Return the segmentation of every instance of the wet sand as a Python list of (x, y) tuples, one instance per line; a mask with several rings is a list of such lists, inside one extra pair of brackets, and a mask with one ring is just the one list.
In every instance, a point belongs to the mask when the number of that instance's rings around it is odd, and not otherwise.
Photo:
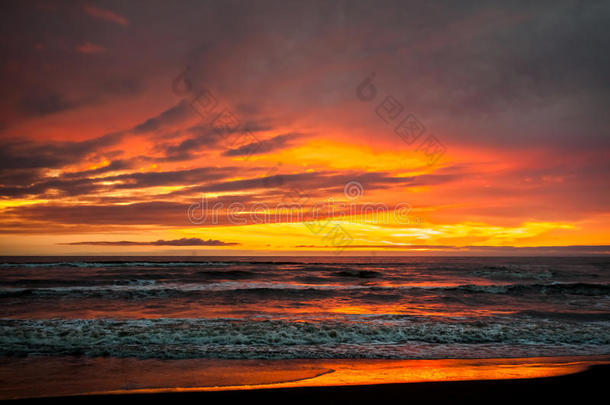
[(580, 401), (602, 391), (610, 373), (610, 356), (512, 359), (381, 360), (292, 360), (288, 361), (234, 360), (148, 360), (74, 357), (4, 358), (0, 366), (0, 398), (21, 403), (47, 403), (61, 400), (61, 403), (94, 402), (118, 399), (136, 399), (151, 403), (164, 403), (172, 401), (203, 402), (229, 401), (310, 402), (337, 403), (346, 401), (360, 403), (384, 400), (442, 402), (451, 400), (468, 401), (490, 401), (525, 398), (536, 398), (542, 400), (574, 398)]

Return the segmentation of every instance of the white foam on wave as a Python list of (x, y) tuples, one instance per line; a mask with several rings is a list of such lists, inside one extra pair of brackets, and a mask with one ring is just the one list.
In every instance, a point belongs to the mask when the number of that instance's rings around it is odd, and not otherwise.
[[(349, 355), (367, 357), (365, 348), (383, 346), (388, 353), (393, 351), (392, 346), (402, 347), (415, 344), (448, 345), (511, 345), (548, 347), (553, 346), (610, 347), (610, 321), (587, 322), (584, 329), (582, 323), (539, 319), (509, 319), (450, 321), (419, 319), (415, 317), (369, 319), (352, 317), (350, 322), (336, 320), (308, 321), (213, 319), (139, 319), (127, 320), (105, 319), (69, 320), (58, 319), (46, 320), (0, 320), (0, 354), (79, 354), (171, 358), (223, 357), (222, 352), (232, 353), (230, 358), (250, 358), (273, 347), (285, 357), (304, 352), (314, 352), (322, 346), (339, 357), (345, 354), (332, 348), (347, 346), (364, 348)], [(400, 356), (400, 349), (395, 354)]]

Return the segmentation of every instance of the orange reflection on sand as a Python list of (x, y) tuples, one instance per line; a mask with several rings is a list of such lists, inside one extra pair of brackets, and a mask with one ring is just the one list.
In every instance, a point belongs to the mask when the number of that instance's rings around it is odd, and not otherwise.
[(538, 378), (563, 375), (582, 371), (593, 364), (610, 364), (610, 356), (581, 356), (576, 357), (519, 358), (513, 359), (454, 359), (432, 360), (223, 360), (201, 359), (177, 360), (64, 357), (47, 358), (43, 357), (22, 359), (4, 358), (0, 365), (0, 379), (6, 383), (0, 388), (0, 399), (59, 396), (83, 394), (136, 393), (235, 390), (272, 388), (357, 385), (446, 381)]
[(585, 370), (590, 365), (592, 361), (581, 361), (574, 359), (531, 358), (527, 359), (479, 359), (405, 360), (394, 361), (390, 360), (358, 360), (345, 363), (326, 365), (334, 368), (334, 372), (330, 373), (292, 385), (299, 386), (323, 386), (398, 383), (436, 381), (486, 380), (548, 377), (573, 373)]
[(205, 387), (201, 390), (212, 390), (326, 386), (361, 385), (399, 383), (510, 379), (523, 379), (549, 377), (570, 374), (582, 371), (595, 364), (607, 364), (610, 360), (608, 356), (589, 357), (563, 357), (507, 359), (453, 359), (431, 360), (360, 360), (312, 361), (303, 363), (330, 371), (311, 378), (296, 381), (254, 386), (214, 387)]

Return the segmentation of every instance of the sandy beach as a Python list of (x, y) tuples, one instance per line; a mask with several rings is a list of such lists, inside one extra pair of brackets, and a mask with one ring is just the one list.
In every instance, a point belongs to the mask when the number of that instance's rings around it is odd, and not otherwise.
[(171, 360), (60, 357), (4, 358), (0, 369), (0, 378), (4, 382), (0, 395), (5, 400), (43, 402), (60, 398), (64, 401), (98, 400), (135, 395), (146, 400), (160, 403), (176, 399), (185, 400), (213, 400), (256, 398), (274, 401), (326, 398), (358, 400), (372, 399), (379, 395), (398, 397), (403, 395), (442, 400), (451, 398), (476, 399), (489, 398), (500, 390), (508, 395), (527, 394), (558, 396), (566, 389), (588, 392), (602, 389), (601, 381), (608, 375), (610, 357), (606, 356), (506, 359), (383, 360), (306, 360), (274, 361), (244, 360)]

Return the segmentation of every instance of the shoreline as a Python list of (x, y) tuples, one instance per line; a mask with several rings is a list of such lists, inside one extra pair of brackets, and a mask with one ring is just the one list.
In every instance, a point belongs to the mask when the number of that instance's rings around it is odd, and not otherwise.
[(246, 390), (207, 391), (187, 392), (70, 396), (47, 398), (36, 398), (1, 401), (6, 404), (47, 404), (59, 401), (63, 404), (75, 404), (84, 402), (100, 403), (112, 400), (136, 400), (154, 404), (161, 404), (179, 401), (183, 403), (215, 403), (221, 401), (245, 401), (250, 402), (308, 404), (315, 400), (324, 403), (372, 403), (376, 401), (387, 401), (439, 403), (457, 402), (462, 403), (480, 403), (494, 401), (516, 401), (526, 399), (530, 401), (563, 401), (563, 403), (574, 401), (587, 402), (600, 398), (606, 393), (605, 385), (610, 375), (610, 365), (594, 365), (583, 371), (561, 376), (526, 379), (456, 381), (340, 386), (279, 388)]
[(360, 400), (360, 393), (373, 399), (376, 395), (419, 395), (424, 391), (433, 396), (453, 392), (457, 393), (466, 389), (483, 390), (496, 385), (498, 390), (516, 386), (528, 391), (530, 386), (546, 386), (551, 381), (563, 381), (577, 390), (583, 383), (582, 375), (593, 375), (592, 380), (606, 380), (610, 373), (610, 356), (572, 356), (564, 357), (507, 358), (495, 359), (389, 360), (218, 360), (202, 359), (176, 360), (63, 357), (4, 358), (0, 365), (0, 378), (3, 382), (0, 392), (1, 402), (35, 403), (61, 399), (62, 401), (95, 400), (139, 397), (157, 403), (161, 403), (183, 397), (187, 400), (214, 398), (249, 398), (253, 395), (271, 399), (285, 397), (292, 402), (299, 400), (301, 395), (312, 397), (346, 395)]

